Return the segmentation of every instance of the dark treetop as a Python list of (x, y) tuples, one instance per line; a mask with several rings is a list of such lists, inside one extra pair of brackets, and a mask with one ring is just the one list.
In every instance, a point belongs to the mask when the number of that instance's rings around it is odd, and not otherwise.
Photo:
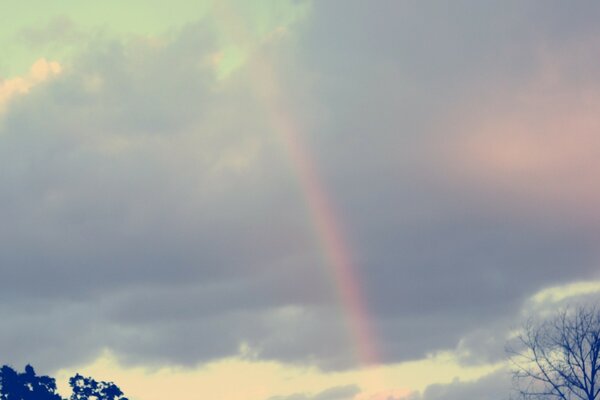
[[(54, 378), (47, 376), (36, 376), (34, 369), (31, 365), (26, 365), (24, 373), (19, 373), (9, 366), (5, 365), (0, 368), (0, 400), (63, 400), (57, 392), (56, 382)], [(72, 393), (69, 400), (128, 400), (118, 386), (111, 382), (97, 381), (90, 377), (84, 377), (76, 373), (74, 377), (70, 378), (69, 383), (72, 389)]]

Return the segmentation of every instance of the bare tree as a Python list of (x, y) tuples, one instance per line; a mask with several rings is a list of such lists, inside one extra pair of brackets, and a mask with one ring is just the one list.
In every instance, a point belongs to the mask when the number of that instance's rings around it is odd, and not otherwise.
[(523, 331), (509, 348), (508, 351), (513, 368), (513, 378), (515, 387), (521, 399), (572, 400), (593, 400), (600, 399), (600, 311), (594, 307), (578, 307), (580, 308), (562, 311), (555, 317), (540, 323), (529, 322), (524, 327)]

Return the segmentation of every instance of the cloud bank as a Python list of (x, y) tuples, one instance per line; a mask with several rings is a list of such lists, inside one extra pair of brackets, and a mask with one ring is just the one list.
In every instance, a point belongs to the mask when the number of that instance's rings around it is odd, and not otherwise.
[(344, 313), (292, 162), (269, 118), (274, 114), (256, 91), (256, 65), (267, 65), (278, 77), (284, 96), (340, 218), (353, 255), (385, 363), (413, 360), (443, 350), (461, 349), (468, 364), (498, 361), (506, 334), (528, 298), (544, 287), (597, 278), (597, 239), (600, 227), (593, 211), (598, 196), (592, 173), (595, 169), (597, 84), (594, 34), (599, 10), (555, 3), (550, 7), (514, 2), (500, 5), (456, 3), (452, 8), (384, 2), (373, 8), (362, 2), (316, 2), (307, 21), (274, 32), (245, 53), (246, 60), (223, 77), (215, 69), (222, 42), (206, 19), (164, 37), (117, 40), (93, 37), (68, 67), (44, 60), (34, 66), (29, 77), (0, 85), (0, 104), (7, 104), (0, 130), (1, 305), (0, 349), (7, 362), (20, 365), (30, 361), (48, 370), (84, 362), (111, 348), (126, 363), (192, 365), (229, 356), (316, 365), (329, 370), (356, 367)]

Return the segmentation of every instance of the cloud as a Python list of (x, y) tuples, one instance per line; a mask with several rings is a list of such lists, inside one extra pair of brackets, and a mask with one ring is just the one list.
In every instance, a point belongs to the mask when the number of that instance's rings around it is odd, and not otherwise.
[[(1, 132), (3, 173), (1, 179), (10, 194), (2, 198), (4, 224), (2, 230), (4, 276), (1, 295), (5, 300), (3, 337), (12, 338), (23, 330), (23, 348), (4, 349), (6, 361), (18, 364), (32, 360), (46, 368), (89, 359), (106, 347), (117, 349), (125, 360), (191, 364), (238, 353), (241, 345), (247, 343), (266, 357), (336, 363), (347, 360), (342, 319), (332, 301), (321, 255), (305, 215), (305, 207), (277, 143), (244, 80), (217, 85), (211, 65), (203, 62), (216, 46), (203, 25), (188, 27), (177, 39), (164, 45), (135, 41), (125, 46), (109, 41), (83, 56), (59, 78), (24, 98), (7, 112)], [(56, 65), (39, 63), (32, 70), (32, 77), (44, 77), (43, 65), (53, 72)], [(315, 342), (324, 339), (328, 342), (309, 352), (300, 337)], [(67, 335), (62, 327), (72, 325)]]
[(596, 294), (600, 292), (600, 281), (586, 281), (582, 282), (577, 282), (566, 285), (551, 287), (543, 290), (538, 293), (531, 299), (533, 303), (537, 304), (552, 303), (556, 304), (573, 298), (592, 294)]
[(302, 393), (294, 394), (287, 396), (277, 396), (271, 397), (267, 400), (348, 400), (354, 398), (354, 396), (360, 392), (360, 388), (355, 385), (347, 385), (345, 386), (338, 386), (330, 388), (313, 395), (306, 394)]
[(464, 382), (456, 381), (450, 384), (438, 384), (429, 386), (422, 395), (414, 395), (407, 399), (414, 400), (447, 400), (476, 399), (487, 400), (506, 399), (510, 391), (510, 374), (505, 370), (500, 370), (473, 382)]
[(41, 58), (33, 63), (28, 74), (22, 77), (16, 77), (4, 80), (0, 80), (0, 113), (4, 112), (10, 100), (18, 96), (26, 93), (30, 91), (32, 87), (39, 84), (44, 81), (57, 75), (61, 72), (61, 65), (55, 61), (48, 61), (43, 58)]
[(58, 43), (64, 45), (82, 40), (83, 33), (78, 30), (75, 22), (65, 15), (53, 17), (45, 26), (39, 27), (33, 27), (25, 28), (16, 34), (17, 39), (21, 41), (26, 45), (32, 47), (43, 47), (53, 43)]
[[(316, 2), (310, 22), (261, 44), (248, 54), (249, 61), (220, 78), (211, 59), (222, 50), (210, 23), (202, 20), (166, 37), (92, 41), (63, 73), (9, 104), (0, 129), (0, 216), (2, 325), (0, 343), (13, 343), (19, 336), (19, 345), (0, 348), (7, 361), (19, 365), (29, 361), (48, 369), (88, 362), (108, 347), (130, 364), (189, 366), (233, 356), (342, 370), (357, 367), (343, 309), (293, 165), (270, 118), (277, 113), (257, 95), (256, 66), (270, 66), (257, 76), (277, 79), (292, 122), (305, 142), (347, 237), (377, 336), (384, 364), (420, 359), (445, 350), (476, 351), (478, 363), (497, 360), (505, 329), (531, 295), (546, 287), (593, 278), (597, 270), (597, 224), (524, 212), (543, 202), (526, 180), (541, 176), (542, 193), (561, 198), (563, 191), (550, 177), (556, 171), (580, 199), (575, 204), (594, 204), (595, 194), (576, 173), (584, 169), (567, 161), (578, 158), (592, 166), (594, 120), (586, 121), (595, 104), (595, 93), (581, 100), (583, 83), (539, 112), (547, 94), (557, 93), (577, 76), (591, 82), (594, 60), (581, 56), (571, 69), (561, 69), (560, 84), (531, 95), (512, 109), (511, 101), (539, 81), (540, 62), (532, 50), (547, 42), (547, 52), (560, 55), (596, 28), (590, 13), (577, 9), (531, 19), (521, 5), (458, 5), (449, 9), (389, 2), (374, 8), (350, 1), (341, 19), (339, 6)], [(565, 106), (564, 118), (581, 145), (571, 143), (542, 118), (544, 113), (555, 115)], [(509, 166), (502, 163), (511, 146), (530, 151), (541, 143), (546, 146), (530, 168), (527, 157)], [(47, 61), (33, 69), (27, 82), (53, 76), (59, 67)], [(483, 103), (478, 93), (494, 93), (500, 84), (508, 94)], [(496, 101), (505, 106), (487, 115), (478, 107)], [(524, 129), (497, 131), (497, 121), (512, 127), (524, 120)], [(500, 145), (502, 132), (508, 132), (508, 151)], [(440, 157), (440, 146), (457, 156)], [(489, 331), (498, 331), (491, 341), (485, 337)], [(503, 195), (492, 199), (496, 187)]]
[(553, 54), (541, 57), (539, 71), (526, 83), (510, 89), (505, 88), (494, 94), (479, 100), (479, 105), (470, 105), (462, 113), (465, 117), (456, 129), (461, 132), (456, 145), (448, 148), (452, 155), (451, 168), (491, 196), (502, 195), (501, 200), (520, 204), (530, 213), (555, 218), (558, 210), (562, 216), (581, 223), (587, 221), (596, 225), (593, 210), (600, 192), (591, 175), (598, 166), (594, 151), (600, 144), (596, 134), (599, 122), (595, 116), (595, 111), (600, 103), (599, 88), (591, 72), (584, 71), (592, 62), (586, 53), (598, 47), (597, 41), (589, 41), (585, 50), (564, 49)]

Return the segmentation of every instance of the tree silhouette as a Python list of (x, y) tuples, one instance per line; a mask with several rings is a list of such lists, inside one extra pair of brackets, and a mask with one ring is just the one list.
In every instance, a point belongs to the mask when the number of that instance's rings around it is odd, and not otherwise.
[(508, 350), (514, 368), (513, 375), (516, 388), (521, 398), (541, 400), (600, 400), (600, 309), (580, 307), (574, 310), (560, 312), (556, 317), (537, 324), (532, 322), (525, 325), (523, 332), (517, 339), (515, 345)]
[(129, 400), (123, 396), (123, 393), (118, 386), (111, 382), (97, 381), (90, 377), (84, 377), (77, 373), (74, 377), (70, 378), (69, 383), (72, 388), (72, 394), (69, 400)]
[(61, 400), (61, 398), (56, 392), (56, 386), (55, 379), (47, 376), (36, 376), (34, 369), (31, 365), (26, 365), (24, 373), (19, 373), (10, 367), (6, 365), (0, 368), (0, 400)]
[[(48, 376), (36, 376), (34, 369), (31, 365), (26, 365), (24, 373), (19, 373), (9, 366), (5, 365), (0, 368), (0, 400), (63, 400), (57, 392), (55, 379)], [(90, 377), (84, 377), (79, 374), (77, 374), (68, 380), (72, 390), (72, 394), (69, 400), (128, 400), (118, 386), (111, 382), (97, 381)]]

